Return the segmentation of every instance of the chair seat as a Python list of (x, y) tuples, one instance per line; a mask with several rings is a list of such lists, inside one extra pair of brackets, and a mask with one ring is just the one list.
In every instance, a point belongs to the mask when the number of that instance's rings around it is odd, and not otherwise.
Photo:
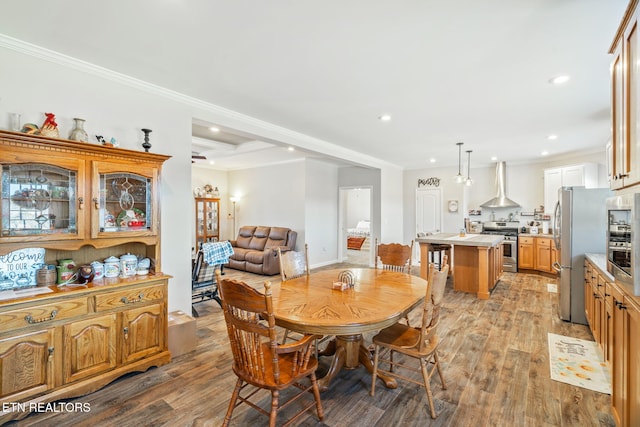
[[(301, 377), (311, 375), (318, 367), (317, 359), (313, 356), (311, 356), (307, 366), (307, 369), (299, 372), (294, 376), (292, 376), (292, 367), (294, 363), (294, 358), (299, 355), (293, 353), (278, 354), (279, 372), (279, 382), (275, 381), (273, 375), (273, 366), (270, 362), (264, 365), (264, 381), (257, 381), (255, 377), (246, 375), (244, 370), (239, 367), (234, 363), (233, 368), (234, 373), (240, 378), (247, 382), (250, 382), (262, 388), (272, 390), (282, 390), (287, 388)], [(272, 351), (269, 342), (265, 342), (261, 345), (264, 356), (264, 360), (272, 360)]]
[(421, 333), (420, 328), (415, 328), (401, 323), (397, 323), (382, 330), (372, 338), (372, 342), (377, 345), (383, 346), (390, 349), (416, 358), (420, 358), (428, 356), (436, 350), (440, 341), (436, 334), (431, 337), (422, 351), (419, 350), (419, 342)]

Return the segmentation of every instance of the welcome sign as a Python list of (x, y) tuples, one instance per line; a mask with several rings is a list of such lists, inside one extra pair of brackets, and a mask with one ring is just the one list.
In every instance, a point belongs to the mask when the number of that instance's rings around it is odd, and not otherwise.
[(19, 250), (0, 256), (0, 290), (20, 288), (32, 286), (36, 286), (36, 271), (45, 263), (45, 248), (27, 248)]

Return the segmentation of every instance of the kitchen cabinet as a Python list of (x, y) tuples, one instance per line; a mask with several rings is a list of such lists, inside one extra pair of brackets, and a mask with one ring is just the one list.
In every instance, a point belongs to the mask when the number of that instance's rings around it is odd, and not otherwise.
[[(161, 167), (169, 156), (72, 141), (0, 131), (0, 166), (3, 170), (0, 185), (0, 255), (32, 247), (45, 248), (44, 263), (52, 264), (61, 259), (72, 259), (79, 265), (128, 253), (152, 259), (149, 275), (103, 278), (78, 287), (46, 287), (47, 292), (0, 301), (0, 403), (50, 402), (87, 394), (127, 373), (141, 371), (168, 363), (170, 359), (167, 340), (167, 289), (169, 276), (161, 272), (160, 201)], [(29, 412), (8, 410), (0, 414), (0, 424), (26, 416)]]
[(633, 289), (627, 285), (616, 282), (606, 274), (606, 264), (597, 266), (588, 258), (585, 262), (585, 309), (591, 330), (603, 353), (604, 358), (610, 368), (612, 379), (612, 413), (617, 426), (636, 426), (635, 421), (640, 419), (640, 298), (633, 296)]
[(195, 198), (195, 216), (196, 238), (196, 244), (198, 249), (202, 243), (214, 241), (218, 241), (220, 233), (219, 222), (219, 198)]
[(545, 169), (544, 172), (544, 209), (546, 214), (553, 214), (557, 201), (558, 193), (558, 189), (564, 186), (583, 186), (587, 188), (594, 188), (598, 187), (598, 165), (595, 163), (585, 163), (581, 164)]
[(557, 259), (557, 252), (552, 238), (543, 236), (519, 236), (518, 241), (518, 265), (519, 269), (528, 270), (533, 270), (555, 274), (555, 271), (552, 266)]
[(638, 155), (640, 143), (638, 132), (638, 125), (640, 121), (640, 107), (639, 103), (640, 87), (638, 80), (640, 73), (640, 45), (638, 39), (638, 18), (637, 1), (633, 0), (630, 4), (621, 23), (609, 53), (613, 55), (611, 70), (611, 84), (612, 156), (612, 174), (610, 183), (611, 189), (617, 189), (633, 186), (640, 182), (640, 168)]
[(531, 237), (518, 237), (518, 269), (534, 269), (534, 239)]

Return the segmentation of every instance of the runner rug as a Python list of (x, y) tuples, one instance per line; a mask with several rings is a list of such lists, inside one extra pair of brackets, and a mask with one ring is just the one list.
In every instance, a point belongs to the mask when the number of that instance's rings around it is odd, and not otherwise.
[(549, 356), (551, 379), (602, 393), (611, 394), (611, 380), (609, 371), (601, 356), (596, 342), (548, 333)]

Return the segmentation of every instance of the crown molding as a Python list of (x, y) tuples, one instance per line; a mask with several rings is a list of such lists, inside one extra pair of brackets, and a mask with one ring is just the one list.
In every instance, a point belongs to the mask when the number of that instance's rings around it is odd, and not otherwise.
[(306, 149), (371, 167), (399, 167), (399, 166), (371, 156), (345, 148), (336, 144), (306, 135), (223, 107), (141, 80), (113, 70), (100, 66), (24, 41), (0, 33), (0, 46), (33, 57), (134, 88), (156, 95), (220, 116), (221, 118), (239, 122), (250, 127), (255, 133), (266, 132), (280, 142), (299, 146)]

